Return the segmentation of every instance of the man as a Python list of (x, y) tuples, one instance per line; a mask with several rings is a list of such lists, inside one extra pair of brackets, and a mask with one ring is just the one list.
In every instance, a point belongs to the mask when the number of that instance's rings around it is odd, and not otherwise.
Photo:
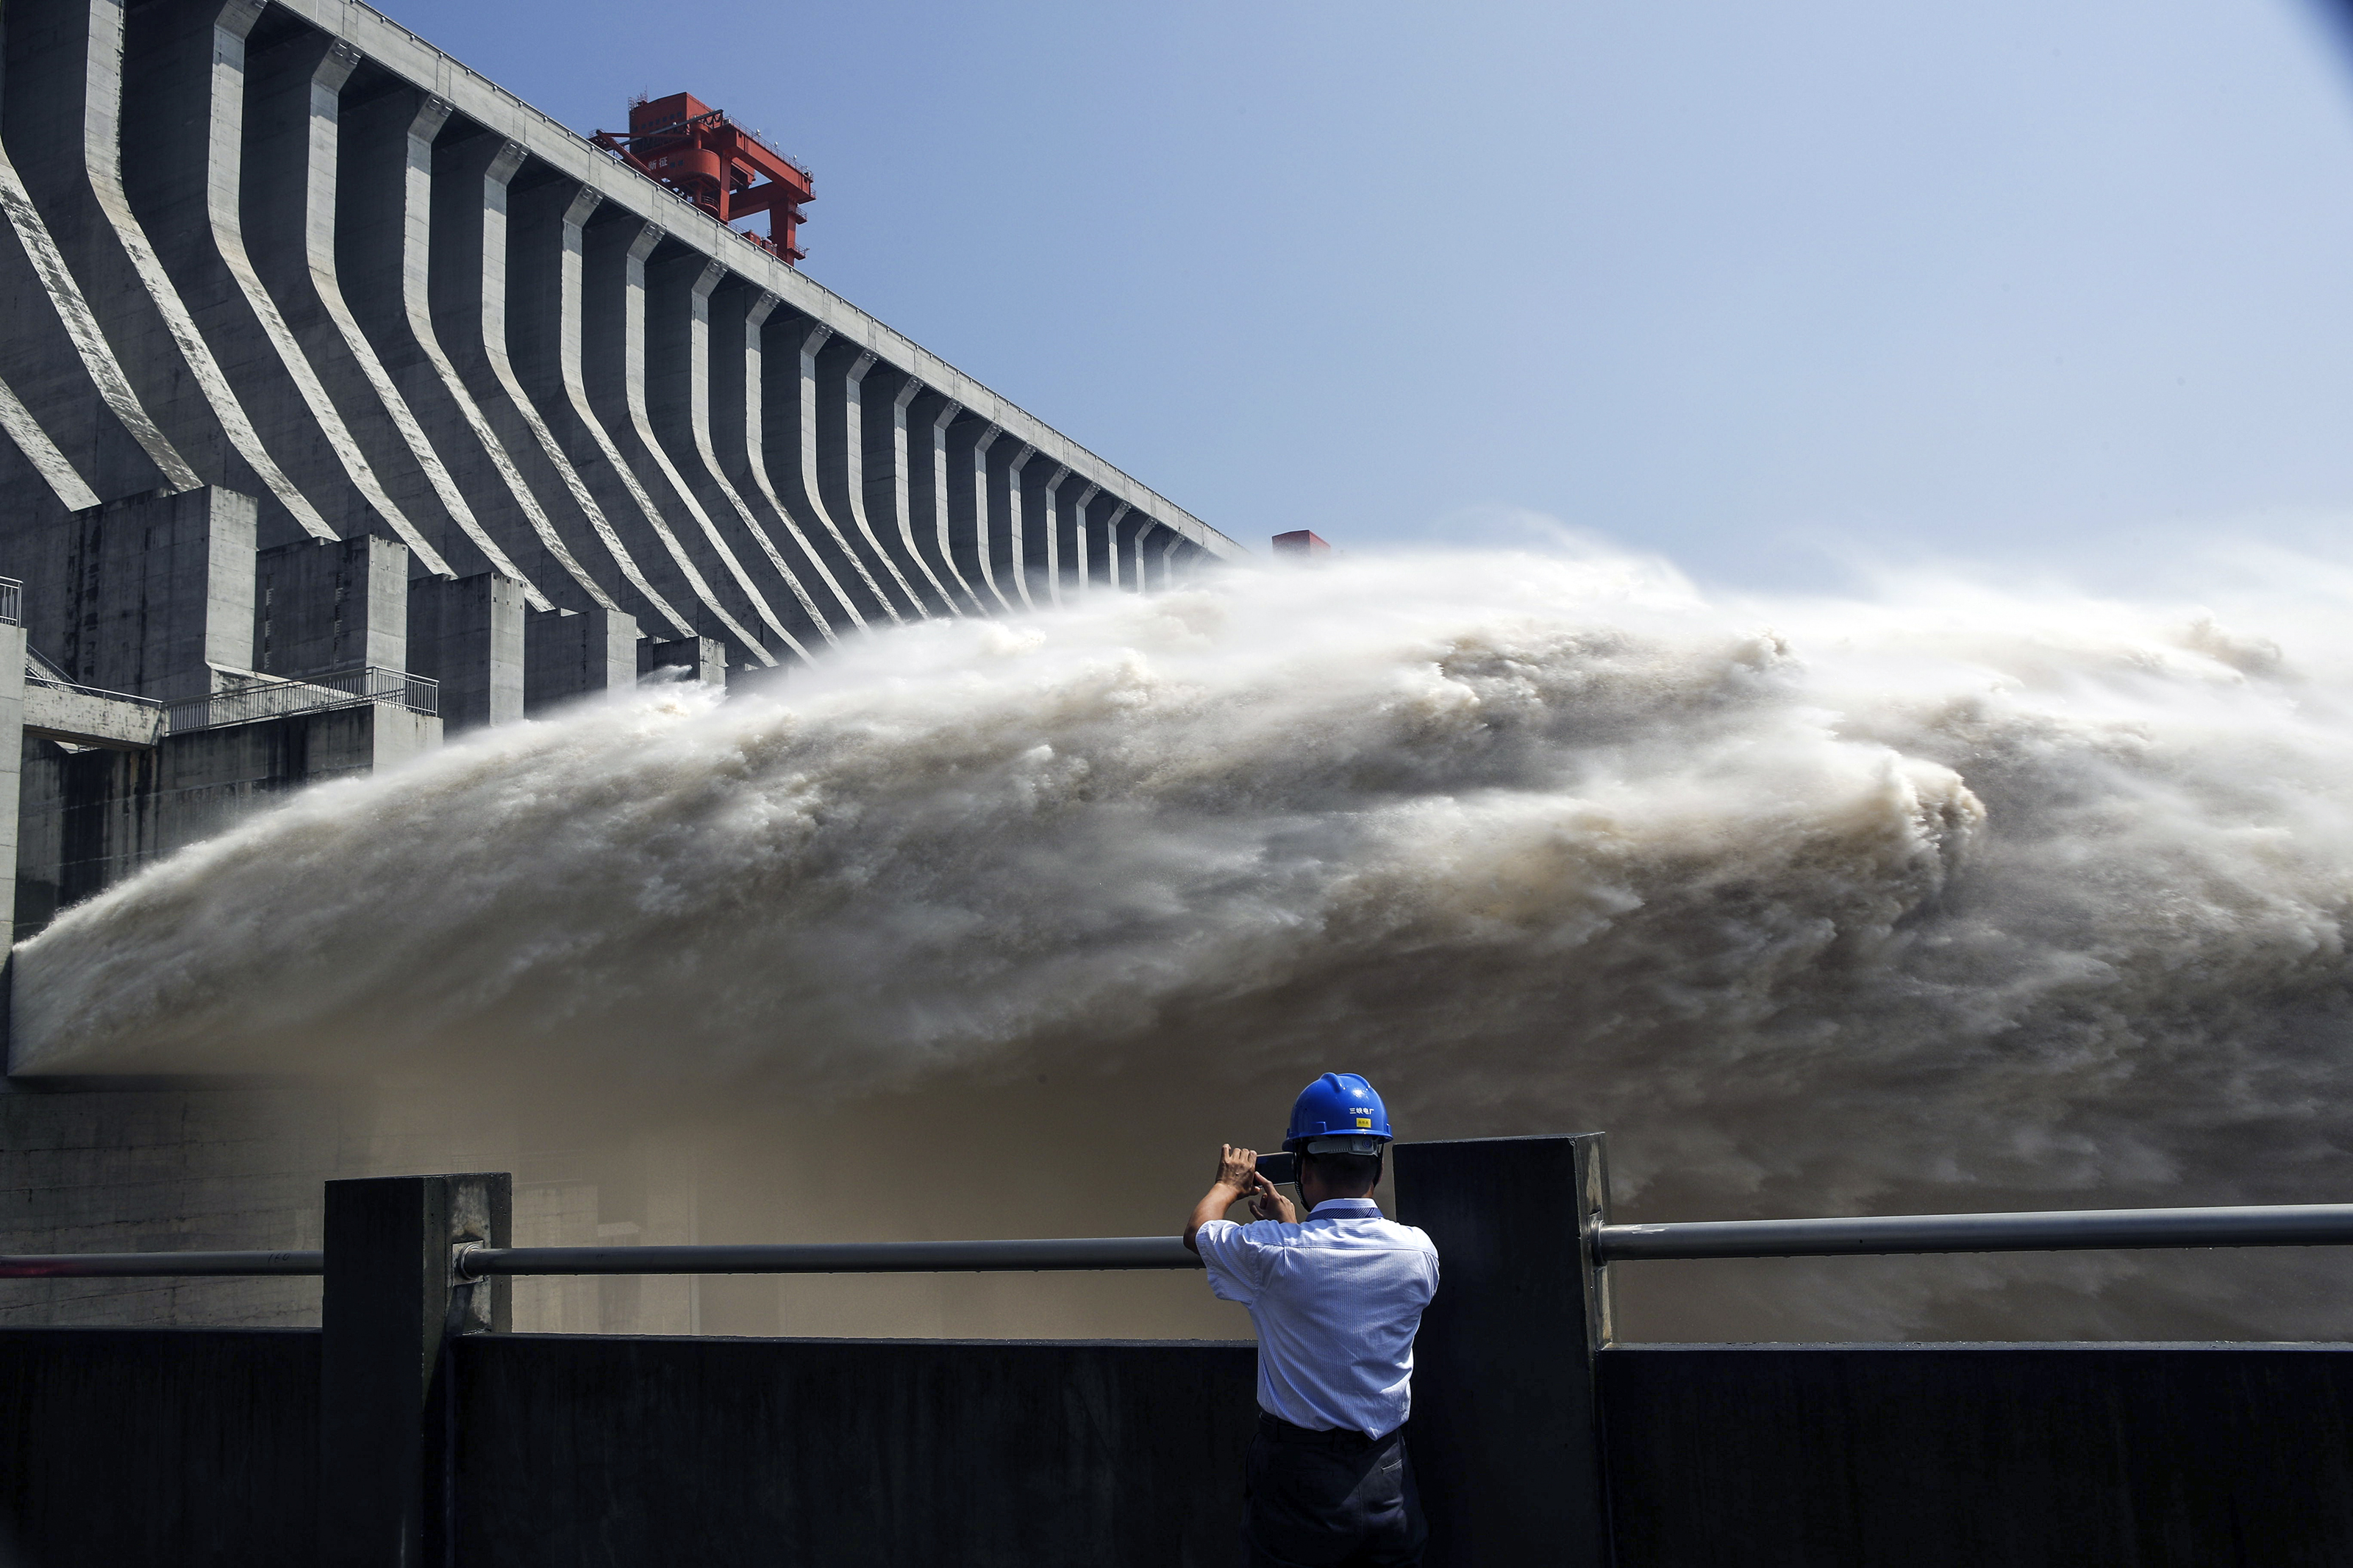
[[(1305, 1222), (1257, 1169), (1255, 1151), (1224, 1145), (1216, 1183), (1195, 1207), (1183, 1239), (1204, 1260), (1215, 1295), (1247, 1307), (1258, 1332), (1260, 1418), (1248, 1460), (1244, 1559), (1253, 1568), (1405, 1568), (1420, 1561), (1426, 1531), (1401, 1430), (1409, 1414), (1413, 1337), (1440, 1278), (1436, 1250), (1422, 1231), (1388, 1221), (1371, 1199), (1392, 1132), (1380, 1099), (1359, 1075), (1326, 1073), (1298, 1097), (1283, 1146), (1298, 1154), (1297, 1185), (1310, 1210)], [(1240, 1226), (1221, 1217), (1245, 1196), (1258, 1222)]]

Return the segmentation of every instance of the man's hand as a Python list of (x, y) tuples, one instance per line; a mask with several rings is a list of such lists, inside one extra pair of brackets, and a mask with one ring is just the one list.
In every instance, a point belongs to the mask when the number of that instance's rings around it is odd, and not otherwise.
[(1255, 1218), (1261, 1221), (1272, 1220), (1287, 1224), (1297, 1223), (1296, 1211), (1291, 1202), (1263, 1174), (1257, 1174), (1257, 1187), (1250, 1195), (1250, 1211)]
[[(1261, 1219), (1281, 1216), (1286, 1222), (1295, 1217), (1291, 1206), (1257, 1170), (1257, 1152), (1250, 1149), (1222, 1144), (1217, 1180), (1196, 1206), (1182, 1237), (1186, 1246), (1198, 1254), (1197, 1234), (1201, 1225), (1222, 1218), (1231, 1205), (1247, 1195), (1251, 1199), (1252, 1213)], [(1275, 1207), (1271, 1215), (1267, 1208), (1269, 1203)]]

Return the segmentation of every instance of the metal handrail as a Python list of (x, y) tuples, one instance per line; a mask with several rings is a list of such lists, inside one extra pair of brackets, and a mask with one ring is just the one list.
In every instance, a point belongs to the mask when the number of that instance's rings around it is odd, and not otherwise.
[(2335, 1245), (2353, 1244), (2353, 1205), (2299, 1205), (1901, 1215), (1599, 1226), (1592, 1234), (1592, 1253), (1599, 1263), (1669, 1259), (1895, 1255), (2007, 1251)]
[(0, 1256), (0, 1279), (85, 1278), (159, 1278), (177, 1276), (316, 1276), (324, 1273), (324, 1252), (313, 1251), (212, 1251)]
[(79, 683), (48, 673), (44, 669), (28, 663), (25, 677), (26, 685), (153, 709), (163, 709), (168, 705), (160, 700)]
[(1201, 1268), (1203, 1263), (1177, 1237), (869, 1243), (648, 1246), (496, 1248), (473, 1245), (459, 1251), (458, 1270), (463, 1278), (505, 1275), (970, 1272), (1172, 1269)]
[[(492, 1275), (620, 1275), (641, 1274), (971, 1272), (1171, 1269), (1201, 1268), (1201, 1261), (1176, 1237), (827, 1244), (779, 1244), (497, 1248), (473, 1244), (458, 1249), (457, 1269), (462, 1279), (479, 1279)], [(325, 1253), (314, 1251), (161, 1252), (0, 1256), (0, 1279), (206, 1276), (315, 1276), (324, 1274)]]
[[(1599, 1226), (1591, 1234), (1595, 1261), (1900, 1255), (2010, 1251), (2353, 1245), (2353, 1204), (1933, 1215)], [(850, 1243), (507, 1247), (470, 1244), (456, 1255), (459, 1276), (779, 1274), (1190, 1269), (1203, 1264), (1176, 1237)], [(224, 1251), (0, 1256), (0, 1279), (322, 1274), (325, 1255), (319, 1251)]]
[(168, 704), (168, 726), (174, 734), (296, 714), (383, 703), (403, 707), (420, 714), (434, 715), (438, 711), (438, 680), (382, 667), (364, 666), (290, 679), (268, 678), (245, 680), (204, 696), (175, 700)]

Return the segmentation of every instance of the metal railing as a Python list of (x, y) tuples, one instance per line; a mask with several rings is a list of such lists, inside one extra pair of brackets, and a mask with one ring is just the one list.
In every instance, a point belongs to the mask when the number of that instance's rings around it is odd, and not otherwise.
[(0, 1279), (160, 1278), (187, 1276), (318, 1276), (324, 1272), (324, 1253), (314, 1251), (212, 1251), (0, 1256)]
[(25, 679), (26, 685), (154, 709), (167, 706), (158, 700), (74, 682), (52, 671), (44, 659), (37, 663), (28, 661)]
[(438, 681), (383, 667), (367, 666), (291, 679), (261, 679), (241, 683), (205, 696), (169, 702), (167, 722), (170, 732), (177, 734), (294, 714), (379, 703), (398, 706), (421, 714), (438, 714)]
[(461, 1278), (508, 1275), (977, 1272), (1176, 1269), (1202, 1268), (1200, 1258), (1174, 1237), (828, 1244), (648, 1246), (498, 1248), (470, 1247), (459, 1250), (457, 1266)]
[[(2063, 1250), (2353, 1245), (2353, 1204), (1936, 1215), (1599, 1226), (1590, 1235), (1594, 1260), (1605, 1264), (1660, 1259), (1740, 1258)], [(468, 1245), (455, 1255), (459, 1276), (654, 1275), (1168, 1270), (1203, 1267), (1177, 1237), (852, 1243), (509, 1247)], [(322, 1274), (324, 1253), (297, 1250), (0, 1256), (0, 1279)]]
[(1609, 1263), (1652, 1259), (1739, 1258), (2056, 1250), (2353, 1245), (2353, 1205), (2303, 1205), (1935, 1215), (1599, 1226), (1590, 1238), (1596, 1262)]
[[(458, 1275), (470, 1280), (492, 1275), (762, 1274), (1143, 1270), (1198, 1268), (1202, 1263), (1176, 1237), (871, 1243), (652, 1246), (495, 1248), (470, 1244), (455, 1254)], [(325, 1271), (322, 1251), (237, 1251), (0, 1256), (0, 1279), (85, 1278), (155, 1278), (179, 1276), (318, 1276)]]

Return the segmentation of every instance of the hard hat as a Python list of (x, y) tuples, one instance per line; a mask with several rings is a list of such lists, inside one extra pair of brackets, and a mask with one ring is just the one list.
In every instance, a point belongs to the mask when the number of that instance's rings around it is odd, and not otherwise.
[(1393, 1136), (1384, 1104), (1364, 1076), (1328, 1072), (1306, 1087), (1295, 1102), (1282, 1148), (1295, 1152), (1377, 1154)]

